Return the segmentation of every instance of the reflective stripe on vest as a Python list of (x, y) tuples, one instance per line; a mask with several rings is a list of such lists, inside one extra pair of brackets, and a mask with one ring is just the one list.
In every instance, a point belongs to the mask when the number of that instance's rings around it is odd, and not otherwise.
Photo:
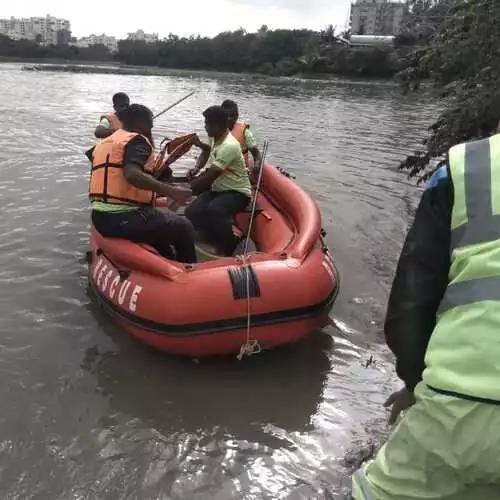
[(494, 276), (458, 282), (450, 285), (447, 290), (439, 308), (439, 314), (454, 308), (478, 302), (487, 301), (500, 301), (500, 276)]
[(439, 307), (437, 323), (427, 348), (423, 380), (429, 386), (439, 390), (481, 400), (500, 401), (500, 362), (500, 338), (498, 332), (500, 328), (500, 134), (489, 138), (453, 147), (449, 153), (449, 167), (454, 190), (454, 199), (451, 221), (451, 262), (449, 272), (449, 284)]
[(452, 265), (450, 271), (450, 283), (439, 310), (440, 313), (458, 306), (486, 300), (500, 300), (500, 269), (493, 273), (486, 268), (475, 265), (471, 266), (471, 259), (477, 259), (481, 254), (482, 246), (500, 239), (500, 134), (487, 139), (459, 145), (450, 150), (449, 161), (454, 190), (454, 203), (452, 211), (451, 236)]
[(455, 200), (452, 215), (452, 249), (494, 240), (500, 238), (500, 134), (487, 139), (457, 146), (450, 150), (449, 157), (455, 195)]

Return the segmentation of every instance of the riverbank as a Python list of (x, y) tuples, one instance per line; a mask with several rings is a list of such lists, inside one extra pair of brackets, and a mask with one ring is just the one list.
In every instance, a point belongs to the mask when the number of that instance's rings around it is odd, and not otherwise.
[[(133, 76), (182, 76), (186, 77), (191, 76), (200, 76), (209, 73), (212, 75), (242, 75), (239, 73), (221, 72), (217, 71), (176, 69), (155, 67), (143, 66), (134, 66), (111, 64), (104, 64), (97, 62), (90, 64), (48, 64), (44, 63), (24, 65), (22, 69), (26, 71), (57, 72), (100, 74), (113, 74)], [(265, 75), (254, 74), (253, 76), (260, 76), (265, 77)]]
[[(39, 57), (22, 57), (0, 56), (0, 64), (5, 63), (22, 63), (45, 64), (75, 64), (73, 61), (64, 58), (52, 57), (41, 58)], [(118, 62), (114, 61), (84, 60), (79, 60), (76, 64), (81, 65), (86, 65), (90, 66), (94, 65), (109, 66), (116, 66)]]
[[(260, 81), (266, 81), (267, 84), (274, 81), (279, 82), (285, 80), (306, 80), (311, 82), (318, 81), (346, 81), (346, 77), (330, 74), (298, 74), (291, 76), (277, 76), (260, 73), (238, 72), (229, 72), (210, 70), (198, 70), (163, 68), (158, 67), (109, 64), (97, 62), (72, 64), (62, 63), (44, 63), (34, 64), (26, 64), (21, 68), (25, 71), (40, 72), (59, 72), (89, 74), (111, 74), (131, 76), (160, 76), (201, 78), (209, 76), (214, 78), (221, 77), (242, 78)], [(378, 81), (385, 82), (389, 84), (392, 82), (397, 83), (391, 78), (373, 78), (369, 81), (375, 83)], [(358, 77), (353, 76), (347, 79), (354, 81), (366, 81), (366, 78)], [(3, 62), (15, 62), (13, 61), (4, 61), (0, 60), (0, 64)], [(25, 61), (15, 61), (18, 62), (27, 62)]]

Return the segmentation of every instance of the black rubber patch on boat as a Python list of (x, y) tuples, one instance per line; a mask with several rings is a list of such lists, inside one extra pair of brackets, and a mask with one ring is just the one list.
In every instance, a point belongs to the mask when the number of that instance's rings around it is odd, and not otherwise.
[[(232, 285), (233, 296), (235, 300), (250, 298), (260, 297), (261, 293), (258, 278), (251, 266), (247, 266), (243, 267), (230, 267), (228, 270), (229, 277)], [(247, 290), (249, 293), (249, 297), (247, 297)]]

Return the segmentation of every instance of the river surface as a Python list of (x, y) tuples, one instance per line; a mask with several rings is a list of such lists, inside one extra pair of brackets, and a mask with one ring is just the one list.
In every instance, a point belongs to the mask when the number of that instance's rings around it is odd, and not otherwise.
[[(400, 248), (419, 195), (418, 189), (395, 169), (401, 158), (415, 147), (437, 110), (423, 98), (402, 96), (392, 83), (275, 81), (233, 76), (157, 77), (21, 72), (19, 65), (0, 65), (0, 290), (0, 496), (1, 500), (186, 499), (348, 499), (350, 471), (379, 445), (388, 431), (382, 402), (398, 384), (381, 329), (386, 301)], [(210, 105), (233, 97), (260, 140), (270, 139), (269, 159), (294, 173), (298, 181), (320, 205), (329, 242), (342, 277), (342, 291), (331, 315), (334, 325), (298, 344), (237, 362), (234, 358), (192, 361), (154, 352), (115, 328), (95, 304), (88, 290), (84, 256), (88, 245), (89, 213), (87, 195), (89, 165), (82, 154), (93, 142), (93, 129), (101, 114), (108, 111), (112, 94), (120, 90), (157, 111), (194, 89), (197, 94), (157, 121), (156, 138), (196, 130), (203, 133), (202, 111)]]

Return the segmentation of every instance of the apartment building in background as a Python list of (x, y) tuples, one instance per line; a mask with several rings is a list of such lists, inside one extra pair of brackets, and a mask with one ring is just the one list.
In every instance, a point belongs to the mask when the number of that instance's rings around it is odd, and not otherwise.
[(390, 0), (358, 0), (351, 4), (351, 13), (350, 18), (352, 35), (396, 35), (400, 33), (402, 28), (406, 12), (406, 3), (402, 1)]
[(9, 19), (0, 19), (0, 33), (16, 40), (24, 39), (38, 42), (45, 45), (68, 44), (71, 38), (71, 26), (68, 20), (47, 15), (43, 17), (17, 18), (12, 17)]
[(71, 45), (82, 48), (87, 48), (93, 45), (103, 45), (108, 48), (109, 52), (118, 52), (118, 42), (117, 38), (103, 34), (98, 35), (94, 34), (79, 39)]
[(159, 39), (158, 34), (155, 33), (151, 34), (146, 33), (142, 30), (137, 30), (136, 32), (132, 33), (128, 33), (128, 37), (127, 38), (128, 40), (137, 41), (142, 41), (146, 43), (154, 43), (158, 41)]

